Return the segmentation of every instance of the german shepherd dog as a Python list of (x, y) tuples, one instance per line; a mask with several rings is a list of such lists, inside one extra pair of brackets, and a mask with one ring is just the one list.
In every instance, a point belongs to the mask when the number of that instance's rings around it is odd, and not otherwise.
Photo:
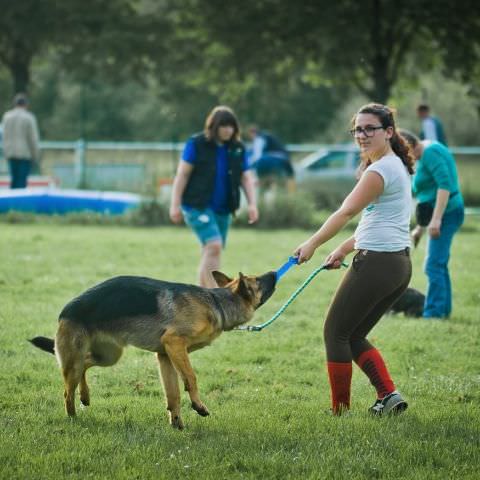
[(180, 393), (178, 379), (179, 374), (189, 394), (192, 408), (201, 416), (209, 416), (209, 411), (200, 398), (195, 374), (191, 365), (188, 354), (209, 344), (224, 331), (230, 330), (251, 320), (255, 311), (274, 293), (276, 281), (276, 273), (272, 271), (260, 276), (246, 276), (240, 273), (238, 278), (233, 279), (218, 271), (213, 271), (213, 275), (219, 287), (211, 289), (179, 283), (173, 283), (139, 276), (120, 276), (109, 279), (89, 289), (68, 303), (60, 313), (58, 328), (55, 339), (36, 337), (30, 340), (36, 347), (56, 355), (63, 374), (65, 411), (70, 417), (75, 415), (75, 391), (78, 385), (81, 403), (87, 407), (90, 403), (90, 395), (85, 372), (92, 366), (113, 366), (120, 358), (124, 347), (131, 345), (156, 353), (166, 398), (170, 424), (176, 429), (184, 429), (180, 413)]

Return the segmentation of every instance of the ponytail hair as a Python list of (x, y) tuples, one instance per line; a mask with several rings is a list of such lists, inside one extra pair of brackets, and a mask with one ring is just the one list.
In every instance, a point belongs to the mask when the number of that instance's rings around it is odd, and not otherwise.
[[(411, 155), (409, 146), (407, 142), (398, 132), (396, 128), (394, 117), (395, 110), (385, 105), (374, 103), (370, 103), (361, 107), (352, 120), (352, 125), (354, 125), (357, 114), (371, 114), (376, 116), (384, 129), (392, 126), (393, 134), (390, 140), (391, 147), (395, 154), (400, 158), (410, 174), (414, 174), (414, 166), (415, 162), (413, 156)], [(359, 168), (360, 172), (363, 172), (372, 162), (367, 158), (362, 157), (361, 164)]]

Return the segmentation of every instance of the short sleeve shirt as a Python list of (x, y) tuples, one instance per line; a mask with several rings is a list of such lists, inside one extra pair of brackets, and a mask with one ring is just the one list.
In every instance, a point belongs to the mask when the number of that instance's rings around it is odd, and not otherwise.
[(412, 210), (411, 177), (401, 159), (395, 155), (388, 155), (370, 165), (363, 174), (370, 172), (376, 172), (382, 177), (384, 184), (384, 189), (381, 195), (363, 210), (361, 219), (355, 232), (355, 248), (386, 252), (399, 251), (410, 246), (410, 236), (409, 229)]

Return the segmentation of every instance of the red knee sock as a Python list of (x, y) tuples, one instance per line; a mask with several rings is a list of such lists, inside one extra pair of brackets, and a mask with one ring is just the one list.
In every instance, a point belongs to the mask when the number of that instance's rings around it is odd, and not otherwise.
[(378, 398), (380, 399), (391, 393), (396, 389), (390, 376), (386, 366), (380, 353), (377, 349), (373, 348), (362, 353), (355, 361), (362, 370), (368, 377), (371, 383), (376, 389)]
[(350, 393), (352, 373), (352, 363), (327, 362), (327, 366), (331, 392), (332, 410), (334, 414), (341, 414), (343, 410), (348, 410), (350, 406)]

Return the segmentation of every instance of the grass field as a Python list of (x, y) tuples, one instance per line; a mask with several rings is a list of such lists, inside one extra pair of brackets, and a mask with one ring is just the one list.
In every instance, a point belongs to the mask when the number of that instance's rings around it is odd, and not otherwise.
[[(96, 282), (118, 274), (140, 274), (174, 281), (195, 282), (198, 248), (190, 232), (182, 228), (145, 229), (56, 225), (0, 225), (0, 479), (106, 478), (129, 479), (217, 478), (434, 479), (477, 479), (480, 462), (480, 262), (477, 248), (480, 239), (480, 222), (470, 219), (456, 239), (451, 260), (454, 294), (454, 315), (449, 321), (428, 321), (386, 316), (370, 336), (384, 354), (397, 385), (411, 405), (407, 413), (397, 418), (370, 418), (365, 412), (374, 399), (374, 391), (363, 374), (354, 368), (351, 415), (337, 419), (328, 414), (329, 398), (322, 333), (323, 315), (342, 272), (322, 272), (275, 323), (261, 333), (226, 332), (210, 347), (191, 355), (199, 381), (201, 395), (212, 415), (205, 419), (195, 414), (183, 393), (182, 408), (186, 428), (182, 433), (169, 428), (155, 360), (151, 353), (128, 348), (116, 367), (89, 370), (92, 406), (81, 411), (74, 421), (64, 417), (61, 376), (54, 357), (32, 347), (26, 340), (36, 335), (53, 336), (59, 311), (68, 300)], [(279, 267), (308, 232), (296, 231), (260, 232), (252, 230), (232, 230), (222, 269), (227, 273), (258, 273)], [(309, 264), (294, 269), (283, 278), (273, 298), (257, 313), (255, 324), (269, 319), (335, 244), (331, 242), (321, 249)], [(413, 253), (414, 271), (412, 286), (426, 290), (422, 266), (425, 243)]]

